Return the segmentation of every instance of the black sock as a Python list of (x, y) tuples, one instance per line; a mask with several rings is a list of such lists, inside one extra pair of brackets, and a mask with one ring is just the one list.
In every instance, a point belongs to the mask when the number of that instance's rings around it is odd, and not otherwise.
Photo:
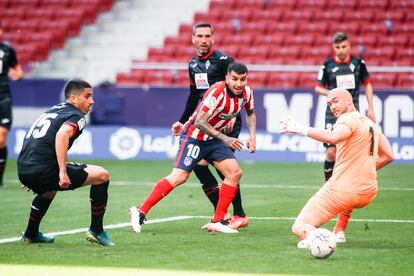
[(335, 161), (330, 162), (326, 160), (325, 159), (324, 165), (324, 169), (325, 181), (328, 181), (331, 176), (332, 176), (333, 170), (335, 163)]
[(39, 226), (43, 217), (47, 211), (50, 205), (53, 200), (53, 198), (51, 199), (45, 198), (40, 195), (37, 195), (32, 202), (31, 210), (29, 220), (26, 231), (25, 232), (25, 236), (29, 238), (33, 238), (37, 236), (39, 231)]
[[(240, 191), (240, 187), (238, 184), (238, 188), (236, 193), (234, 197), (232, 202), (233, 208), (233, 215), (236, 215), (241, 217), (245, 217), (246, 215), (243, 208), (242, 203), (241, 195)], [(220, 171), (216, 169), (217, 172), (222, 180), (224, 180), (225, 177), (224, 176)]]
[(198, 165), (194, 168), (194, 171), (197, 177), (202, 185), (202, 188), (204, 192), (214, 207), (214, 211), (216, 209), (219, 197), (219, 188), (218, 183), (216, 179), (209, 169), (208, 166), (204, 166)]
[(109, 181), (98, 185), (92, 185), (90, 189), (91, 212), (91, 222), (90, 229), (97, 234), (100, 234), (103, 230), (103, 219), (106, 209), (108, 197), (108, 191)]
[(7, 147), (5, 147), (0, 149), (0, 184), (3, 184), (3, 177), (5, 170), (8, 154), (8, 152)]

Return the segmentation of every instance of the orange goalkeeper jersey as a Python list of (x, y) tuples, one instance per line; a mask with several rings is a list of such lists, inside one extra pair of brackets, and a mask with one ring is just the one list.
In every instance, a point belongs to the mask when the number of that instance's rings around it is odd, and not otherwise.
[(336, 157), (336, 161), (332, 176), (326, 184), (331, 188), (335, 190), (355, 193), (360, 194), (376, 194), (378, 189), (377, 185), (376, 162), (378, 154), (378, 143), (380, 135), (380, 131), (376, 124), (367, 117), (356, 111), (343, 114), (337, 118), (336, 126), (342, 124), (346, 126), (351, 130), (351, 134), (349, 138), (336, 145), (337, 149)]

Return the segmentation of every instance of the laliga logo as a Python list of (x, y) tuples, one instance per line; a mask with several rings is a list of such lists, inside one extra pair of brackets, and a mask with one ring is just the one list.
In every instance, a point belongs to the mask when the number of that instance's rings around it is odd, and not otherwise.
[(123, 160), (126, 159), (133, 158), (137, 156), (141, 148), (142, 144), (142, 140), (140, 134), (137, 130), (130, 128), (124, 128), (119, 129), (114, 133), (110, 137), (109, 146), (110, 144), (110, 152), (119, 159)]

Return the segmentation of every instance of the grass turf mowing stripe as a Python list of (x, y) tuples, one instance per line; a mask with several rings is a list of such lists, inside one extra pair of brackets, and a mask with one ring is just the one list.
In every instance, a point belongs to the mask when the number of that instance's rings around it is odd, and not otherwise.
[[(151, 224), (169, 222), (174, 221), (178, 221), (192, 219), (206, 219), (211, 218), (208, 216), (176, 216), (172, 217), (158, 219), (155, 219), (146, 221), (145, 224)], [(414, 220), (407, 220), (385, 219), (352, 219), (349, 221), (356, 222), (366, 222), (389, 223), (414, 223)], [(81, 228), (77, 229), (48, 233), (45, 235), (58, 236), (63, 235), (76, 234), (86, 232), (89, 228)], [(296, 220), (292, 217), (249, 217), (249, 219), (256, 220)], [(130, 223), (120, 223), (116, 224), (111, 224), (104, 227), (106, 229), (114, 229), (127, 227), (131, 225)], [(20, 237), (14, 237), (12, 238), (0, 239), (0, 244), (7, 243), (15, 242), (20, 240)], [(333, 221), (337, 221), (334, 218)]]

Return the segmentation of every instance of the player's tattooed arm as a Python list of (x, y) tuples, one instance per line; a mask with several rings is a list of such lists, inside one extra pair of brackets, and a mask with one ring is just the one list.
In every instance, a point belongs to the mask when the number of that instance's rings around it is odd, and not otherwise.
[(195, 126), (205, 133), (215, 138), (222, 140), (225, 144), (230, 146), (234, 138), (229, 137), (213, 128), (208, 122), (212, 115), (202, 111), (200, 111), (195, 121)]

